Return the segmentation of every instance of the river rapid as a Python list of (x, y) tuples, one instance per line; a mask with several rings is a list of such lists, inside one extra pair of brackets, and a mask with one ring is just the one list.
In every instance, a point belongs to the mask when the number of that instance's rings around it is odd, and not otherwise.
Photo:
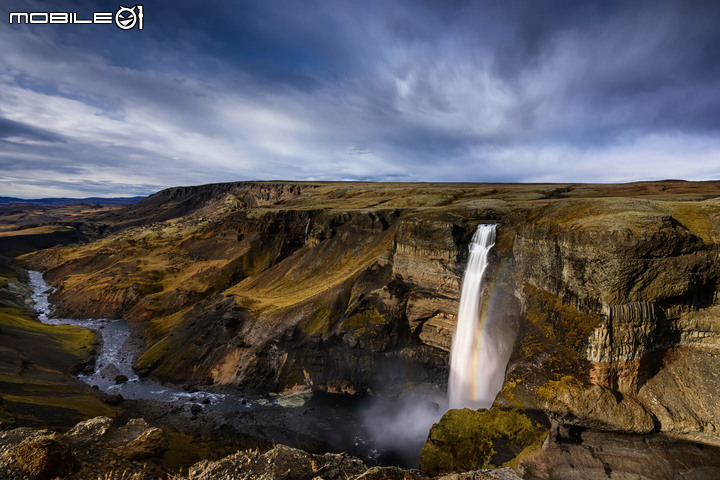
[(442, 398), (426, 394), (389, 398), (361, 397), (349, 395), (307, 392), (283, 396), (250, 397), (239, 392), (215, 391), (206, 389), (186, 391), (139, 377), (133, 370), (133, 361), (142, 344), (132, 326), (122, 319), (83, 319), (53, 318), (50, 297), (53, 290), (44, 280), (40, 272), (28, 271), (39, 321), (54, 325), (65, 324), (85, 327), (98, 333), (101, 341), (93, 371), (78, 374), (78, 378), (108, 394), (120, 394), (125, 399), (165, 404), (168, 411), (188, 419), (212, 422), (216, 428), (229, 426), (244, 434), (270, 442), (282, 443), (316, 453), (347, 451), (361, 458), (370, 465), (396, 465), (413, 468), (417, 466), (420, 451), (431, 425), (438, 420), (444, 411)]
[[(51, 314), (52, 308), (49, 297), (53, 290), (44, 280), (41, 273), (36, 271), (28, 271), (33, 292), (32, 296), (39, 319), (43, 323), (55, 325), (65, 324), (84, 327), (99, 333), (101, 341), (93, 373), (79, 373), (78, 378), (108, 394), (120, 394), (127, 399), (160, 400), (169, 404), (181, 406), (190, 406), (196, 403), (203, 405), (211, 405), (216, 409), (240, 406), (251, 409), (252, 403), (242, 398), (230, 398), (227, 394), (207, 392), (193, 393), (165, 386), (139, 378), (132, 368), (134, 353), (130, 339), (130, 329), (128, 323), (121, 319), (83, 319), (53, 318)], [(115, 378), (122, 375), (128, 380), (118, 384)]]

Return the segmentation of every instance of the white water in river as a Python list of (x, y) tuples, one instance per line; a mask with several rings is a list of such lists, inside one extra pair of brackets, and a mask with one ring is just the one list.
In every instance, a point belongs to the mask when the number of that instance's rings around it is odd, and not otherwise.
[[(101, 335), (102, 343), (93, 373), (79, 373), (78, 378), (91, 385), (96, 385), (101, 390), (109, 394), (120, 393), (124, 398), (157, 400), (178, 405), (189, 405), (203, 400), (219, 407), (231, 400), (227, 395), (211, 392), (202, 392), (190, 393), (138, 378), (132, 367), (133, 357), (132, 350), (126, 344), (131, 334), (127, 322), (121, 319), (82, 319), (52, 318), (51, 313), (52, 308), (48, 297), (53, 289), (46, 284), (41, 273), (36, 271), (28, 271), (33, 292), (32, 296), (39, 320), (44, 323), (54, 325), (63, 324), (81, 326), (97, 332)], [(123, 374), (128, 380), (123, 383), (116, 383), (115, 377)], [(250, 407), (250, 402), (246, 400), (242, 406), (246, 408)], [(236, 406), (239, 402), (232, 398), (232, 406)]]
[(502, 385), (503, 373), (507, 359), (502, 359), (495, 339), (481, 318), (482, 310), (482, 287), (483, 275), (488, 264), (488, 255), (495, 242), (496, 225), (479, 225), (469, 247), (469, 259), (463, 279), (457, 325), (453, 336), (450, 373), (448, 388), (448, 398), (449, 408), (461, 408), (465, 407), (486, 408), (490, 406)]
[[(192, 393), (156, 383), (149, 379), (139, 378), (132, 368), (134, 348), (129, 347), (131, 339), (129, 324), (122, 319), (81, 319), (53, 318), (49, 296), (53, 289), (47, 285), (39, 271), (28, 271), (39, 321), (54, 325), (64, 324), (81, 326), (96, 331), (102, 339), (93, 373), (79, 373), (78, 378), (108, 394), (120, 393), (126, 399), (154, 400), (182, 408), (188, 418), (195, 418), (188, 413), (191, 405), (199, 405), (219, 425), (226, 423), (249, 435), (302, 448), (317, 448), (317, 442), (326, 442), (338, 451), (347, 450), (373, 465), (385, 458), (402, 459), (408, 467), (416, 465), (418, 455), (431, 424), (439, 418), (438, 406), (429, 398), (356, 398), (348, 395), (311, 393), (249, 398), (236, 392), (220, 393), (202, 390)], [(423, 429), (419, 416), (433, 419)], [(117, 384), (116, 375), (125, 375), (129, 381)]]

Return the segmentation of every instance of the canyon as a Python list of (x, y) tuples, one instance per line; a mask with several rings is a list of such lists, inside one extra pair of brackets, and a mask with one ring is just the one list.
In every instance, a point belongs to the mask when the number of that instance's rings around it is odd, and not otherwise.
[[(84, 210), (81, 215), (56, 215), (0, 232), (0, 241), (17, 259), (2, 287), (16, 317), (30, 306), (22, 300), (23, 268), (42, 271), (55, 290), (50, 296), (56, 318), (125, 318), (137, 332), (139, 345), (133, 369), (143, 378), (168, 385), (258, 395), (308, 392), (390, 398), (421, 394), (444, 396), (449, 374), (449, 355), (471, 239), (480, 223), (497, 223), (497, 238), (489, 253), (482, 296), (483, 315), (492, 318), (511, 353), (500, 392), (489, 410), (450, 410), (431, 428), (418, 462), (423, 475), (436, 476), (510, 466), (523, 478), (717, 478), (720, 473), (719, 299), (720, 182), (665, 181), (615, 185), (557, 184), (384, 184), (328, 182), (241, 182), (166, 189), (130, 206)], [(21, 377), (29, 354), (6, 341), (0, 360)], [(114, 416), (113, 407), (101, 402), (92, 411), (52, 426), (69, 428), (90, 416)], [(17, 248), (24, 236), (38, 243), (30, 252)], [(70, 374), (89, 361), (84, 356), (66, 368)], [(92, 339), (82, 339), (84, 352), (92, 356)], [(44, 249), (55, 237), (61, 245)]]

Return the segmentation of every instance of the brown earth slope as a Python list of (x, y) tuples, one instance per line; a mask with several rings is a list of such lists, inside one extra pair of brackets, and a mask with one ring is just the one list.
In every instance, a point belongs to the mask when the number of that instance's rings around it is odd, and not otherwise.
[(58, 289), (53, 298), (59, 314), (74, 316), (121, 316), (146, 325), (147, 349), (137, 361), (138, 369), (164, 380), (234, 386), (257, 391), (278, 391), (304, 385), (329, 390), (391, 392), (421, 384), (443, 388), (447, 378), (447, 353), (469, 241), (478, 222), (499, 222), (497, 246), (493, 251), (485, 295), (496, 321), (516, 327), (518, 336), (498, 405), (544, 411), (560, 424), (639, 434), (658, 432), (709, 444), (720, 444), (717, 368), (718, 340), (718, 241), (720, 237), (720, 183), (667, 181), (617, 185), (366, 184), (350, 183), (238, 183), (169, 189), (105, 218), (115, 233), (88, 245), (56, 248), (24, 257), (25, 265), (43, 270)]

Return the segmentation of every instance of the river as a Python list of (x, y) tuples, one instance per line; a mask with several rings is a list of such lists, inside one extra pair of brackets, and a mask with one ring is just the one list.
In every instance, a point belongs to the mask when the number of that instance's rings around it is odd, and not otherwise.
[[(221, 392), (204, 389), (190, 392), (141, 378), (134, 371), (132, 365), (138, 348), (133, 346), (136, 341), (127, 322), (122, 319), (82, 319), (54, 318), (49, 297), (53, 290), (44, 280), (40, 272), (28, 271), (39, 321), (48, 324), (65, 324), (85, 327), (98, 333), (101, 339), (93, 372), (79, 374), (78, 378), (108, 394), (120, 394), (125, 399), (158, 401), (168, 405), (168, 410), (178, 411), (189, 419), (201, 418), (219, 425), (227, 424), (248, 435), (253, 435), (269, 442), (283, 443), (315, 453), (347, 451), (361, 458), (370, 465), (398, 465), (406, 467), (417, 467), (419, 453), (431, 425), (443, 414), (442, 399), (421, 395), (388, 398), (364, 397), (336, 394), (303, 392), (299, 394), (282, 396), (251, 397), (240, 392)], [(116, 379), (120, 374), (128, 379), (118, 383)]]

